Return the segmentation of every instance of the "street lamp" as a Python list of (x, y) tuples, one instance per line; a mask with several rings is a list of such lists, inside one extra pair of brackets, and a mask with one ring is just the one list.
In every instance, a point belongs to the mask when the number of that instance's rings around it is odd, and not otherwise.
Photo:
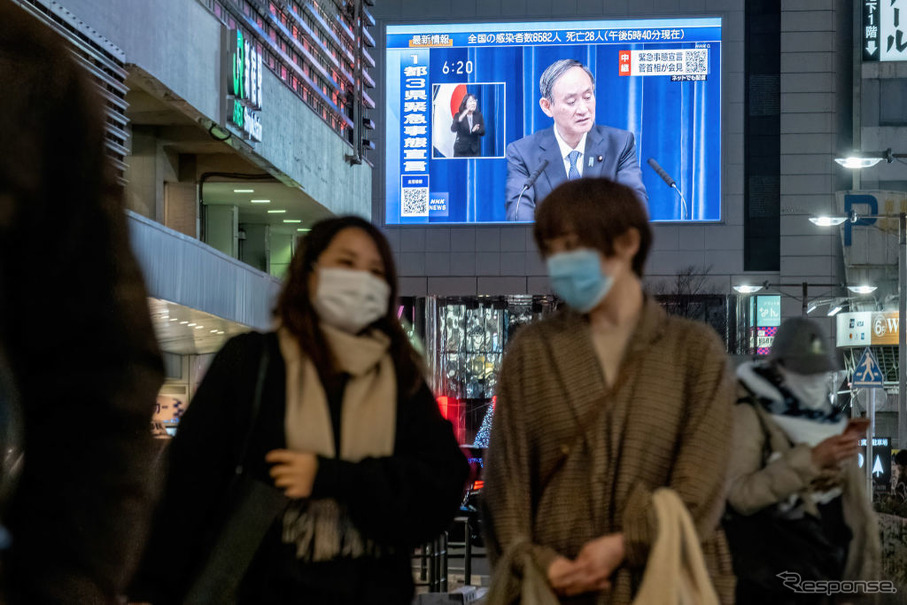
[(832, 216), (809, 217), (810, 222), (818, 226), (824, 227), (837, 226), (847, 221), (848, 217)]
[[(899, 324), (907, 315), (907, 213), (902, 212), (896, 215), (891, 214), (859, 215), (852, 210), (849, 216), (839, 217), (810, 217), (811, 222), (821, 226), (840, 225), (847, 221), (855, 224), (859, 218), (898, 218), (898, 289), (899, 305), (898, 346), (898, 445), (902, 448), (907, 447), (907, 327)], [(907, 157), (905, 154), (892, 154), (889, 148), (884, 152), (886, 160), (890, 163), (892, 158)], [(821, 223), (814, 219), (825, 218), (841, 221), (832, 223), (827, 221)]]
[(853, 169), (860, 169), (872, 167), (883, 161), (890, 164), (895, 159), (907, 158), (907, 154), (893, 154), (891, 147), (883, 151), (871, 152), (856, 151), (845, 157), (841, 157), (835, 158), (835, 162), (846, 168)]
[(808, 310), (808, 290), (810, 286), (817, 287), (834, 288), (843, 286), (843, 284), (837, 283), (812, 283), (808, 282), (792, 283), (771, 283), (766, 280), (760, 285), (736, 285), (731, 288), (737, 292), (743, 294), (750, 294), (761, 291), (764, 287), (765, 289), (782, 288), (802, 288), (801, 304), (802, 310), (802, 315), (806, 316), (814, 307)]
[(839, 299), (833, 302), (829, 305), (829, 309), (826, 316), (832, 317), (836, 315), (843, 309), (844, 302)]
[(856, 294), (863, 295), (870, 294), (878, 288), (876, 286), (866, 285), (860, 285), (858, 286), (848, 286), (848, 290)]

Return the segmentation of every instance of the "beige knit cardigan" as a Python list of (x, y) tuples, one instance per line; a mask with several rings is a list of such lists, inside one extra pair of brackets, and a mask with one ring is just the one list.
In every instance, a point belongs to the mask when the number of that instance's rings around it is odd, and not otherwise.
[[(734, 380), (723, 346), (713, 331), (703, 324), (667, 315), (654, 301), (647, 299), (612, 387), (607, 388), (586, 318), (570, 310), (523, 328), (511, 344), (502, 366), (487, 464), (485, 489), (486, 533), (496, 581), (511, 587), (522, 574), (519, 565), (498, 566), (499, 561), (521, 561), (529, 558), (508, 556), (508, 550), (531, 544), (531, 558), (542, 572), (558, 554), (573, 558), (588, 540), (614, 532), (624, 532), (627, 558), (613, 578), (612, 590), (563, 601), (597, 605), (630, 603), (639, 583), (656, 530), (651, 508), (651, 493), (661, 485), (673, 488), (687, 506), (701, 538), (708, 569), (722, 603), (733, 603), (734, 578), (726, 542), (718, 527), (725, 503), (726, 472), (732, 433), (731, 411), (734, 400)], [(518, 596), (512, 594), (491, 605), (518, 601)]]

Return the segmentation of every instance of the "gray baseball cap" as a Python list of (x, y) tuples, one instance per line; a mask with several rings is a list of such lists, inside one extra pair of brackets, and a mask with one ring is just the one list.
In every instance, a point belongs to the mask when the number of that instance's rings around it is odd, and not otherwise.
[(779, 364), (789, 371), (799, 374), (806, 375), (834, 371), (840, 369), (825, 333), (820, 324), (814, 320), (803, 317), (795, 317), (783, 321), (776, 334), (768, 359)]

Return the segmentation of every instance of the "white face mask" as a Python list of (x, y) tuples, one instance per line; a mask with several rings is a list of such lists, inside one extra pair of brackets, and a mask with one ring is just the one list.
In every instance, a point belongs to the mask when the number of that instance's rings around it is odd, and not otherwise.
[(321, 320), (327, 324), (350, 333), (355, 334), (386, 314), (391, 287), (382, 279), (366, 271), (337, 268), (319, 268), (316, 293), (312, 303)]
[(830, 405), (829, 394), (829, 373), (823, 373), (807, 375), (794, 373), (781, 367), (780, 371), (785, 385), (804, 407), (814, 410), (820, 410)]

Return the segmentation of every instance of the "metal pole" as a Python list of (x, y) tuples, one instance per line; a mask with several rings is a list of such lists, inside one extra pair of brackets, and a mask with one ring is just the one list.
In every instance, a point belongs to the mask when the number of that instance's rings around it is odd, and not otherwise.
[(471, 532), (470, 517), (467, 513), (465, 525), (465, 541), (464, 564), (464, 583), (467, 587), (471, 585), (472, 567), (472, 543)]
[(898, 286), (899, 299), (898, 346), (898, 448), (907, 447), (907, 326), (901, 326), (900, 322), (907, 316), (907, 213), (899, 213)]
[(870, 388), (867, 409), (867, 416), (870, 421), (869, 431), (866, 435), (866, 443), (864, 465), (864, 469), (866, 472), (866, 492), (871, 503), (873, 496), (873, 478), (872, 471), (874, 462), (873, 455), (873, 440), (875, 433), (875, 419), (876, 399), (879, 388)]

